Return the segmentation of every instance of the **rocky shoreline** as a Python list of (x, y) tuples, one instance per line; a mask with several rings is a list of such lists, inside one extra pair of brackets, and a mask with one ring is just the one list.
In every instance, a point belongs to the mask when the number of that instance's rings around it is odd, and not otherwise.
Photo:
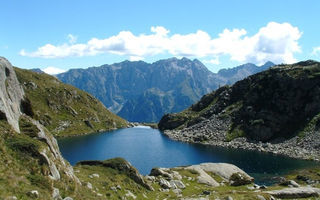
[(247, 150), (257, 151), (267, 153), (271, 153), (276, 155), (280, 155), (287, 156), (292, 158), (308, 160), (319, 161), (320, 155), (320, 150), (313, 147), (310, 143), (315, 141), (313, 137), (320, 137), (316, 135), (310, 135), (308, 140), (304, 139), (304, 141), (299, 141), (298, 135), (295, 137), (280, 143), (264, 143), (255, 141), (251, 141), (244, 137), (237, 138), (229, 142), (224, 141), (220, 140), (215, 140), (197, 141), (197, 137), (193, 137), (194, 135), (190, 136), (190, 132), (185, 132), (182, 130), (166, 130), (162, 133), (170, 138), (170, 139), (189, 143), (193, 143), (229, 148)]

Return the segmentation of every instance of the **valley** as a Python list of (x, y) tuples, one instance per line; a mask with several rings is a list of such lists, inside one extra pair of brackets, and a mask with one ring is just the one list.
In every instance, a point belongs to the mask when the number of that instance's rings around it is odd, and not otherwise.
[[(84, 199), (238, 199), (251, 199), (300, 198), (315, 199), (320, 195), (319, 162), (292, 159), (288, 157), (294, 157), (314, 160), (318, 158), (317, 149), (310, 144), (317, 144), (318, 122), (317, 105), (318, 89), (317, 84), (319, 67), (317, 62), (307, 61), (288, 66), (278, 66), (249, 77), (230, 86), (221, 87), (217, 90), (204, 96), (201, 100), (182, 112), (163, 116), (158, 126), (163, 132), (136, 124), (130, 123), (107, 110), (99, 101), (89, 94), (69, 85), (64, 84), (54, 77), (42, 73), (14, 68), (6, 59), (1, 57), (1, 114), (1, 138), (0, 197), (4, 199), (48, 199), (61, 200)], [(253, 116), (261, 116), (264, 123), (272, 123), (262, 118), (268, 115), (255, 114), (243, 117), (243, 108), (252, 107), (251, 112), (259, 113), (255, 99), (259, 99), (260, 92), (256, 88), (270, 86), (263, 84), (265, 78), (272, 78), (269, 82), (282, 80), (293, 85), (296, 80), (306, 82), (308, 87), (300, 88), (298, 83), (296, 89), (303, 98), (309, 93), (306, 103), (282, 120), (297, 120), (290, 117), (297, 115), (308, 117), (297, 130), (305, 130), (290, 137), (287, 132), (280, 132), (282, 139), (275, 142), (278, 132), (272, 131), (275, 135), (270, 135), (263, 131), (265, 127), (258, 124), (247, 126)], [(299, 142), (294, 152), (299, 154), (287, 154), (292, 148), (286, 144), (291, 144), (292, 138)], [(278, 144), (282, 147), (284, 152), (265, 151)], [(260, 138), (258, 145), (250, 148), (243, 148), (251, 142)], [(284, 106), (290, 105), (290, 95), (285, 95), (289, 98), (284, 100)], [(271, 90), (276, 93), (282, 88), (277, 87)], [(61, 153), (55, 137), (59, 138)], [(242, 94), (247, 94), (251, 98), (242, 98)], [(284, 74), (289, 78), (277, 79)], [(240, 116), (247, 121), (237, 120)], [(259, 130), (257, 135), (252, 127)], [(311, 147), (306, 150), (304, 145)], [(308, 158), (299, 155), (309, 155)], [(312, 108), (312, 112), (305, 108)], [(268, 127), (277, 127), (277, 124)], [(173, 141), (179, 140), (187, 143)], [(126, 128), (138, 125), (138, 127)]]

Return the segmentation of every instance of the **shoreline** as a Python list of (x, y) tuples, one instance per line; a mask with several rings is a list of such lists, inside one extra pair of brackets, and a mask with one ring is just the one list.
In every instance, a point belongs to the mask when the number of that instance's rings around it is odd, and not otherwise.
[(298, 146), (292, 146), (292, 142), (288, 141), (281, 143), (274, 144), (270, 143), (254, 142), (247, 139), (243, 137), (241, 138), (237, 138), (229, 142), (221, 141), (204, 141), (206, 142), (195, 141), (187, 137), (184, 137), (181, 131), (166, 130), (161, 133), (173, 140), (188, 143), (199, 144), (226, 148), (246, 150), (261, 152), (266, 153), (271, 153), (271, 154), (284, 156), (296, 159), (308, 160), (320, 163), (320, 153), (315, 150), (309, 151), (305, 149)]

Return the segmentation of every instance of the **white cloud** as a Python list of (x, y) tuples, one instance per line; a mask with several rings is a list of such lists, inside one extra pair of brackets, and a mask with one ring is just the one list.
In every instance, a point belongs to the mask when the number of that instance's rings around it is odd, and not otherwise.
[(93, 56), (99, 54), (111, 54), (127, 56), (132, 60), (140, 60), (145, 57), (163, 54), (170, 54), (174, 56), (185, 56), (201, 58), (213, 64), (218, 64), (220, 56), (225, 55), (230, 56), (231, 60), (242, 62), (252, 62), (257, 64), (261, 64), (267, 61), (271, 61), (277, 63), (290, 63), (295, 62), (294, 54), (301, 51), (298, 42), (302, 34), (298, 28), (288, 23), (283, 23), (270, 22), (266, 26), (261, 28), (256, 34), (250, 36), (245, 29), (226, 29), (215, 38), (213, 38), (205, 31), (199, 30), (194, 33), (184, 34), (168, 34), (171, 32), (162, 26), (151, 27), (151, 33), (136, 35), (129, 31), (122, 31), (118, 34), (104, 39), (93, 38), (84, 44), (80, 44), (71, 43), (76, 41), (70, 33), (70, 44), (57, 45), (47, 44), (39, 48), (33, 52), (27, 52), (22, 49), (19, 55), (32, 57), (51, 58), (59, 58), (75, 56)]
[(68, 38), (69, 43), (72, 44), (76, 43), (77, 39), (77, 36), (71, 35), (73, 34), (68, 34), (67, 38)]
[(41, 70), (48, 74), (54, 75), (57, 74), (65, 72), (66, 70), (61, 69), (56, 67), (51, 66), (47, 67)]
[(312, 53), (312, 55), (317, 56), (315, 55), (320, 55), (320, 47), (314, 47)]
[(219, 58), (217, 57), (214, 58), (209, 60), (203, 60), (204, 63), (212, 64), (216, 65), (220, 64)]

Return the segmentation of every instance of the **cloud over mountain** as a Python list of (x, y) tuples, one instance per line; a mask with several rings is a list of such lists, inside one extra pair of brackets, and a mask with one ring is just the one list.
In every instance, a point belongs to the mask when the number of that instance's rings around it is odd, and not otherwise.
[(231, 60), (242, 62), (251, 62), (261, 64), (269, 60), (278, 63), (291, 63), (295, 62), (294, 54), (301, 51), (298, 41), (303, 33), (298, 28), (288, 23), (284, 23), (270, 22), (256, 33), (250, 36), (245, 29), (226, 29), (214, 38), (206, 32), (202, 30), (187, 34), (170, 34), (169, 30), (161, 26), (151, 27), (151, 32), (147, 34), (134, 35), (131, 31), (122, 31), (115, 35), (104, 39), (92, 38), (86, 43), (77, 43), (71, 38), (72, 42), (67, 43), (60, 45), (47, 44), (38, 48), (36, 51), (28, 52), (22, 49), (19, 55), (32, 57), (51, 58), (59, 58), (77, 56), (93, 56), (99, 54), (112, 54), (125, 56), (129, 56), (131, 60), (142, 60), (146, 57), (162, 54), (169, 54), (175, 56), (185, 56), (202, 58), (215, 64), (219, 63), (219, 57), (225, 55), (230, 56)]

